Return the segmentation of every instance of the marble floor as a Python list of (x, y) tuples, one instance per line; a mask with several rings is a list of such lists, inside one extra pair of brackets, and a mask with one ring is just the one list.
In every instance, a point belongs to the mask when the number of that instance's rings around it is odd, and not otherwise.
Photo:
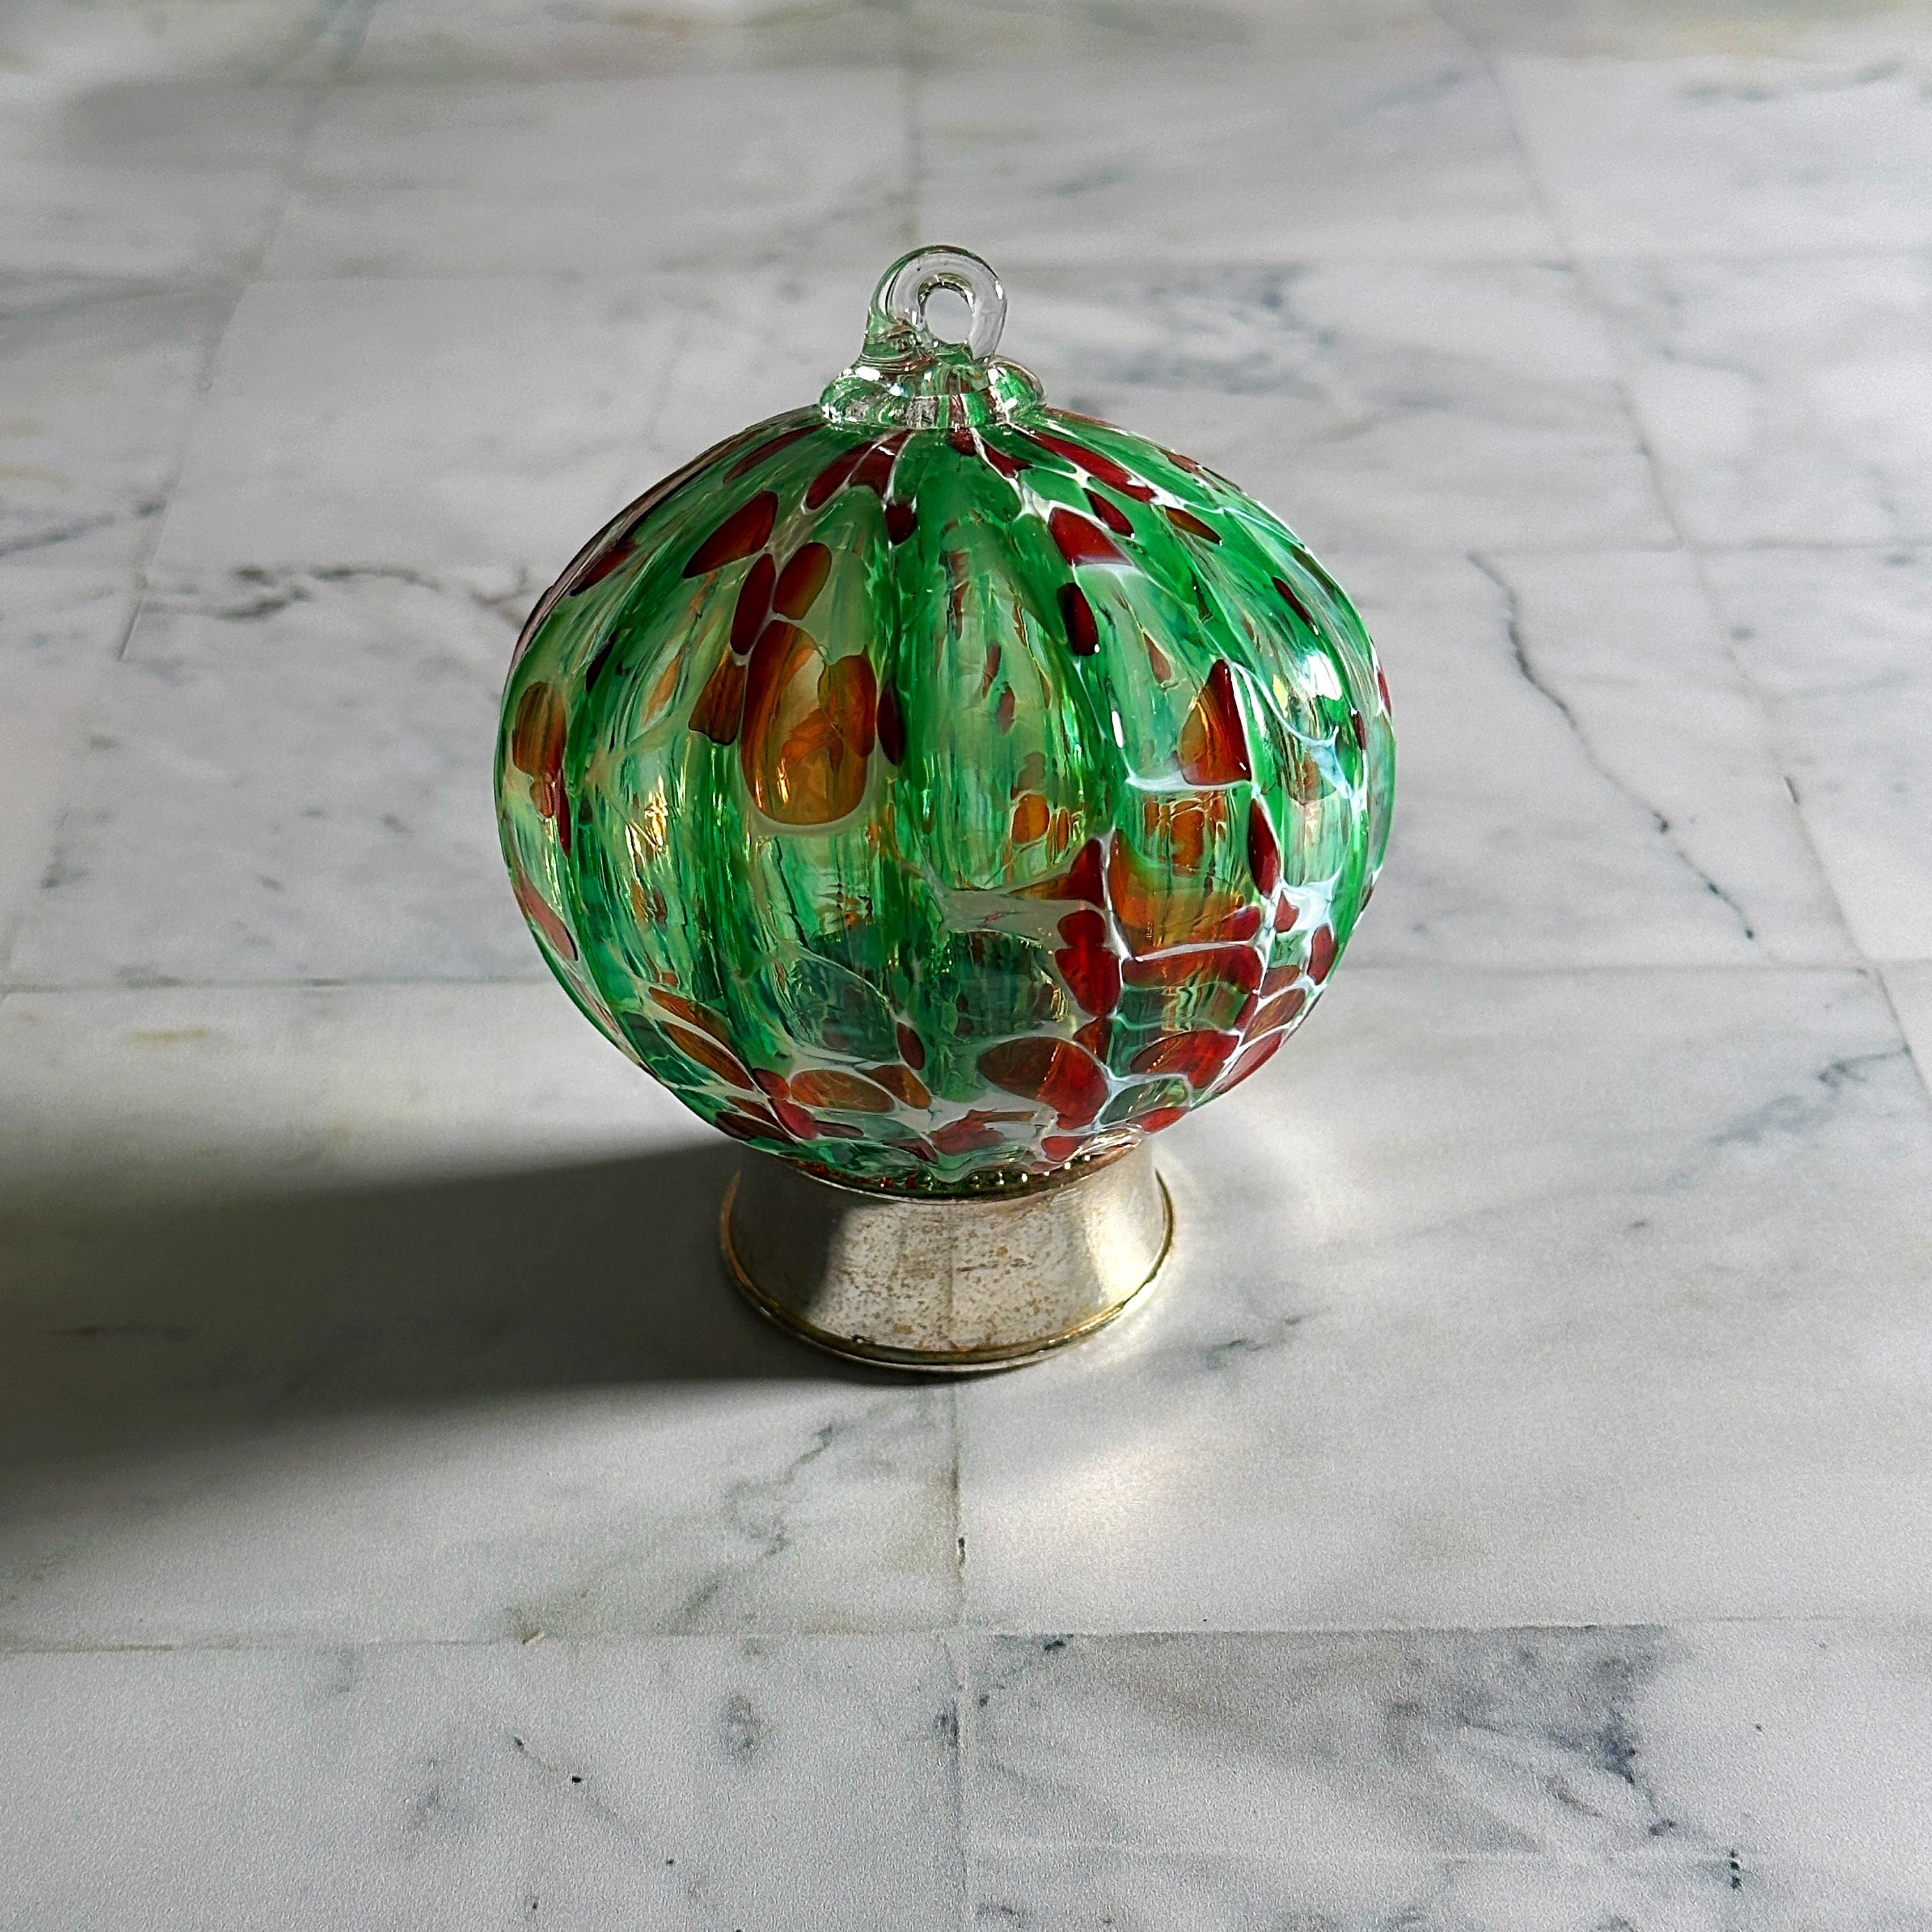
[[(21, 0), (0, 22), (0, 1918), (8, 1932), (1131, 1928), (1163, 1932), (1926, 1932), (1932, 1918), (1932, 11), (1867, 0)], [(710, 1218), (734, 1154), (612, 1054), (545, 976), (496, 860), (487, 779), (496, 691), (522, 614), (583, 537), (655, 476), (747, 420), (808, 399), (850, 352), (877, 272), (916, 238), (977, 248), (1006, 278), (1010, 346), (1055, 396), (1188, 448), (1270, 502), (1353, 587), (1382, 644), (1403, 738), (1399, 822), (1383, 884), (1330, 999), (1271, 1072), (1162, 1142), (1183, 1231), (1166, 1291), (1113, 1331), (1044, 1366), (953, 1388), (842, 1370), (766, 1333), (719, 1285)]]

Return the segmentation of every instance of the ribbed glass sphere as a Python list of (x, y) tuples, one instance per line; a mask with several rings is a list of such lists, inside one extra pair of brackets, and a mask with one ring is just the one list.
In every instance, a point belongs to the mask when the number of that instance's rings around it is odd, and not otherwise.
[[(1388, 836), (1395, 765), (1388, 693), (1367, 634), (1341, 590), (1284, 524), (1202, 464), (1113, 427), (1046, 406), (1032, 377), (993, 356), (1004, 298), (985, 263), (950, 249), (908, 256), (880, 284), (862, 354), (814, 405), (749, 428), (656, 487), (593, 539), (538, 604), (524, 633), (505, 694), (496, 776), (502, 842), (517, 896), (546, 959), (584, 1010), (622, 1051), (722, 1131), (844, 1184), (941, 1196), (1022, 1184), (1130, 1146), (1247, 1078), (1307, 1016), (1368, 898)], [(966, 345), (936, 340), (922, 317), (936, 286), (966, 296), (975, 333)]]

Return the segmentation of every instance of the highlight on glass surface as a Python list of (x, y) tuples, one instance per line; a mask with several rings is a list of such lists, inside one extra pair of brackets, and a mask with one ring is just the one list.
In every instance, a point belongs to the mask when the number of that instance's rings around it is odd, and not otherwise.
[[(540, 602), (520, 638), (504, 698), (496, 772), (502, 840), (516, 896), (546, 960), (582, 1010), (621, 1050), (722, 1132), (844, 1185), (943, 1198), (1020, 1187), (1122, 1151), (1251, 1077), (1306, 1020), (1370, 893), (1388, 834), (1396, 760), (1388, 694), (1370, 638), (1342, 591), (1287, 526), (1208, 466), (1113, 426), (1047, 405), (1035, 378), (996, 353), (1006, 304), (993, 271), (964, 249), (910, 254), (880, 282), (861, 352), (815, 404), (742, 430), (658, 484), (600, 532)], [(924, 314), (938, 288), (965, 298), (969, 340), (937, 338)]]

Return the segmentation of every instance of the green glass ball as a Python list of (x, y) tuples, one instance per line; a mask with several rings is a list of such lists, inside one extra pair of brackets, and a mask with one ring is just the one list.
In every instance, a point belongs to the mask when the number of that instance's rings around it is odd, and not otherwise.
[(583, 1010), (624, 1052), (722, 1131), (844, 1184), (939, 1196), (1018, 1185), (1128, 1147), (1245, 1079), (1270, 1057), (1318, 998), (1370, 891), (1388, 838), (1395, 764), (1388, 693), (1367, 633), (1338, 585), (1276, 518), (1202, 464), (1115, 428), (1046, 406), (1030, 376), (974, 346), (938, 341), (902, 292), (913, 269), (977, 296), (976, 326), (1000, 292), (977, 258), (928, 250), (896, 266), (880, 286), (864, 353), (818, 404), (748, 428), (656, 487), (588, 544), (533, 612), (507, 681), (496, 766), (501, 836), (516, 895), (545, 958)]

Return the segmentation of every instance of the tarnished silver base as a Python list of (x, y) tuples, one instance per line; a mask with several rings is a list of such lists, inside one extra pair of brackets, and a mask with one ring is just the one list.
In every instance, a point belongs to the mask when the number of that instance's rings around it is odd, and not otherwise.
[(1144, 1144), (1110, 1162), (1004, 1195), (933, 1200), (894, 1197), (837, 1186), (765, 1156), (752, 1154), (724, 1196), (721, 1230), (724, 1259), (738, 1285), (764, 1315), (796, 1336), (833, 1354), (870, 1362), (937, 1372), (976, 1372), (1021, 1363), (1076, 1340), (1111, 1321), (1153, 1280), (1168, 1251), (1172, 1231), (1172, 1206)]

